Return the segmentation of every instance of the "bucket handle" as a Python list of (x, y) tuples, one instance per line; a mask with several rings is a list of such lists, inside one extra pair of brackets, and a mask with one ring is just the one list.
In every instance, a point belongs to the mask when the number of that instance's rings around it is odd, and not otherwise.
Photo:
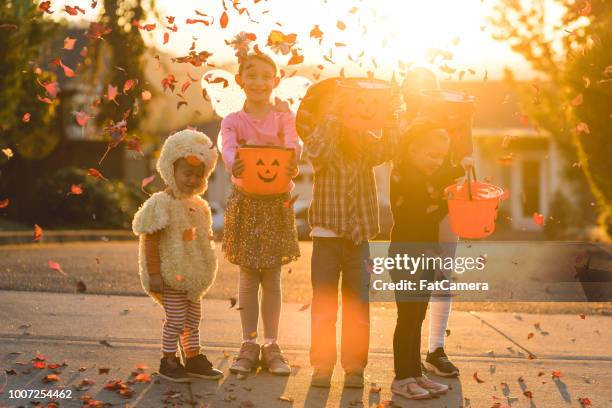
[(471, 187), (472, 181), (472, 176), (473, 178), (473, 182), (477, 180), (474, 166), (471, 166), (471, 171), (469, 170), (466, 171), (467, 177), (467, 179), (468, 197), (471, 202), (473, 198), (472, 195)]

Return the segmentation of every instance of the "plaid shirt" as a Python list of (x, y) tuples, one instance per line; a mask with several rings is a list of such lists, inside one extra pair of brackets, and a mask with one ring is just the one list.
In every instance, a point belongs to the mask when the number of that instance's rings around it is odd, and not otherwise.
[(379, 215), (376, 182), (373, 168), (391, 159), (397, 139), (397, 125), (384, 127), (382, 138), (376, 138), (370, 131), (359, 136), (359, 140), (364, 141), (355, 157), (347, 157), (340, 148), (340, 136), (343, 128), (335, 118), (330, 117), (318, 126), (307, 136), (303, 138), (306, 154), (312, 164), (314, 171), (313, 196), (309, 211), (309, 223), (311, 227), (317, 226), (332, 230), (340, 237), (351, 239), (357, 245), (377, 235), (379, 231)]

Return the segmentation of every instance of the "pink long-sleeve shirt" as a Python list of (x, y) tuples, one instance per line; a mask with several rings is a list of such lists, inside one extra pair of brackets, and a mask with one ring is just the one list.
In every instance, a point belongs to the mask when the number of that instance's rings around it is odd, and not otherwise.
[[(232, 113), (226, 116), (221, 123), (222, 157), (226, 168), (230, 174), (236, 157), (236, 153), (241, 145), (269, 145), (285, 147), (294, 149), (299, 160), (301, 153), (301, 147), (296, 130), (295, 117), (292, 112), (279, 112), (271, 109), (264, 118), (254, 118), (243, 110)], [(241, 186), (241, 180), (232, 176), (232, 182), (236, 185)]]

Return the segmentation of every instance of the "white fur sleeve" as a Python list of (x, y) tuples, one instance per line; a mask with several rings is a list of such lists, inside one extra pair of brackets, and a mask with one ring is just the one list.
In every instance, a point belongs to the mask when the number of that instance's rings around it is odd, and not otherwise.
[(134, 217), (132, 224), (132, 231), (137, 235), (154, 233), (167, 227), (169, 223), (169, 210), (168, 206), (169, 202), (166, 192), (159, 192), (154, 194), (139, 208)]

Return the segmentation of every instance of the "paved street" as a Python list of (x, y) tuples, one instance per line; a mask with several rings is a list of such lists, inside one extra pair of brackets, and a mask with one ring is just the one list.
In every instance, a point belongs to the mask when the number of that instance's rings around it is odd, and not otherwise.
[[(73, 392), (72, 399), (61, 401), (61, 407), (81, 406), (83, 397), (124, 407), (126, 400), (130, 407), (184, 406), (207, 407), (325, 407), (375, 406), (392, 398), (389, 388), (393, 376), (392, 369), (391, 339), (395, 315), (395, 307), (373, 307), (370, 362), (366, 374), (369, 382), (377, 383), (371, 391), (369, 386), (362, 392), (342, 389), (342, 370), (336, 369), (333, 386), (329, 391), (309, 388), (310, 369), (308, 363), (309, 325), (310, 311), (299, 311), (300, 304), (285, 304), (281, 326), (281, 342), (293, 367), (292, 376), (283, 379), (262, 372), (240, 381), (228, 373), (228, 366), (239, 345), (240, 333), (239, 314), (224, 300), (207, 299), (203, 304), (202, 342), (210, 359), (227, 374), (220, 382), (198, 380), (189, 385), (176, 385), (157, 378), (154, 374), (159, 362), (159, 337), (162, 320), (161, 309), (145, 297), (87, 295), (9, 291), (0, 291), (0, 365), (12, 375), (0, 376), (0, 387), (7, 381), (4, 393), (0, 395), (0, 406), (29, 406), (29, 399), (8, 399), (10, 389), (57, 389), (62, 385)], [(608, 390), (612, 382), (612, 318), (608, 316), (540, 315), (522, 313), (470, 312), (454, 311), (451, 317), (447, 348), (452, 359), (463, 370), (459, 379), (438, 379), (453, 386), (449, 395), (426, 402), (410, 402), (397, 397), (392, 400), (404, 407), (581, 407), (578, 398), (588, 398), (593, 407), (608, 407), (612, 402)], [(57, 369), (59, 381), (45, 384), (41, 381), (52, 370), (32, 368), (36, 351), (46, 358), (45, 364), (67, 364)], [(134, 392), (129, 400), (103, 387), (111, 380), (121, 380)], [(130, 384), (131, 374), (140, 363), (148, 366), (144, 373), (153, 374), (150, 382)], [(94, 384), (84, 385), (83, 379), (91, 380)]]

